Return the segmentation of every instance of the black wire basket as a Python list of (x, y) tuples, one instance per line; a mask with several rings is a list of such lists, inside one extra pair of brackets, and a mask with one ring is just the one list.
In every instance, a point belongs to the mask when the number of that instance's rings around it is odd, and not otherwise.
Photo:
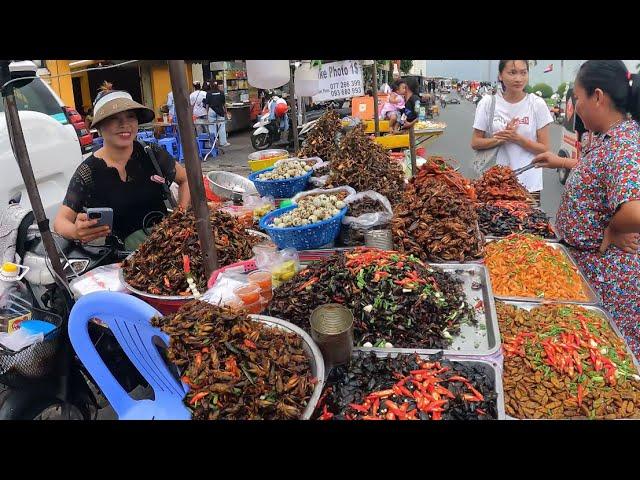
[(62, 318), (56, 314), (35, 308), (31, 308), (31, 318), (49, 322), (57, 327), (44, 336), (43, 341), (25, 347), (18, 351), (14, 351), (0, 345), (0, 383), (13, 388), (21, 388), (31, 386), (58, 374), (60, 363), (57, 358), (62, 349), (64, 333), (61, 328), (63, 323)]

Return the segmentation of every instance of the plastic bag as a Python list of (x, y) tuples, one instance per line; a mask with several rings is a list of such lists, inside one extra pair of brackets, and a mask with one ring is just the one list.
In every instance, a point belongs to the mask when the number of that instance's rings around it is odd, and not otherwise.
[(302, 198), (309, 195), (316, 195), (321, 194), (330, 195), (339, 192), (343, 191), (347, 192), (347, 197), (343, 200), (345, 203), (349, 203), (346, 201), (356, 195), (356, 190), (349, 186), (341, 186), (334, 188), (328, 189), (324, 189), (320, 188), (301, 192), (295, 195), (292, 199), (292, 203), (295, 204)]
[(98, 267), (76, 278), (70, 282), (70, 288), (76, 299), (94, 292), (101, 291), (111, 291), (115, 292), (128, 293), (128, 291), (123, 283), (121, 282), (119, 274), (121, 267), (121, 263), (115, 263)]
[(231, 270), (223, 272), (219, 275), (214, 285), (204, 293), (200, 299), (201, 300), (214, 305), (228, 305), (233, 304), (236, 299), (233, 290), (238, 287), (247, 284), (248, 282), (246, 274), (236, 271)]
[(367, 191), (358, 193), (351, 197), (345, 202), (348, 205), (358, 200), (368, 198), (379, 201), (384, 208), (379, 212), (367, 213), (355, 217), (349, 215), (349, 211), (342, 221), (343, 225), (340, 232), (340, 242), (346, 246), (356, 246), (365, 244), (365, 233), (374, 229), (382, 229), (386, 228), (393, 217), (393, 212), (391, 204), (386, 197), (374, 191)]
[(300, 270), (301, 268), (299, 257), (297, 250), (293, 248), (288, 248), (278, 252), (273, 258), (270, 264), (264, 265), (258, 268), (269, 270), (272, 275), (272, 287), (276, 288), (287, 281), (291, 280)]
[(372, 228), (389, 223), (393, 216), (393, 209), (388, 199), (377, 192), (369, 190), (370, 191), (361, 192), (346, 198), (345, 203), (349, 205), (359, 200), (367, 198), (378, 201), (384, 208), (379, 212), (362, 214), (356, 217), (350, 216), (348, 211), (341, 223), (348, 225), (353, 225), (359, 228)]
[(19, 329), (11, 333), (0, 333), (0, 344), (6, 348), (13, 351), (18, 351), (33, 344), (41, 342), (44, 340), (44, 334), (40, 333), (33, 335), (21, 329)]
[(243, 197), (243, 206), (247, 209), (251, 209), (253, 216), (253, 220), (258, 221), (265, 215), (276, 208), (275, 203), (275, 199), (271, 196), (260, 197), (252, 195), (246, 195), (246, 193)]
[(309, 182), (312, 186), (319, 188), (323, 187), (327, 184), (329, 177), (329, 175), (323, 175), (325, 176), (315, 177), (310, 177)]

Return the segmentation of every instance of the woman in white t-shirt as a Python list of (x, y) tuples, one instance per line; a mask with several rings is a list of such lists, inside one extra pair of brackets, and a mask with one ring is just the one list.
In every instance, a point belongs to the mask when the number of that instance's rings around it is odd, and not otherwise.
[[(496, 163), (516, 169), (531, 163), (535, 156), (550, 149), (548, 126), (553, 120), (546, 102), (541, 98), (533, 94), (528, 94), (524, 91), (529, 79), (529, 63), (525, 60), (499, 60), (499, 81), (502, 87), (496, 95), (495, 111), (492, 121), (493, 138), (483, 138), (488, 129), (491, 104), (491, 95), (486, 95), (478, 104), (475, 116), (471, 146), (475, 150), (482, 150), (499, 146)], [(539, 202), (543, 183), (542, 169), (532, 169), (520, 175), (518, 179)]]

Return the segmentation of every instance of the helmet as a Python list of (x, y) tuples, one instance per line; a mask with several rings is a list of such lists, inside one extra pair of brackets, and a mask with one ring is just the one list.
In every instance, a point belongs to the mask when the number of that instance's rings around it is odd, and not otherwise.
[(275, 115), (278, 117), (283, 117), (286, 113), (288, 109), (288, 105), (285, 103), (278, 103), (275, 107)]

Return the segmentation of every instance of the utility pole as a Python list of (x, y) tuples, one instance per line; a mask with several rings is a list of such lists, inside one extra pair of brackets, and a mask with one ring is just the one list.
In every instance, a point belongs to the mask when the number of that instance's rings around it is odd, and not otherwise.
[(195, 129), (191, 107), (188, 94), (184, 60), (168, 60), (169, 71), (179, 129), (190, 193), (192, 206), (196, 221), (196, 227), (202, 252), (204, 267), (207, 278), (218, 268), (218, 262), (214, 236), (209, 217), (209, 213), (204, 188), (202, 170), (195, 135)]
[(373, 62), (373, 89), (374, 111), (374, 116), (375, 136), (378, 137), (379, 135), (379, 128), (378, 105), (378, 91), (377, 74), (377, 70), (376, 59)]
[(299, 143), (297, 127), (298, 123), (297, 114), (297, 110), (295, 98), (295, 94), (294, 75), (295, 65), (293, 65), (293, 60), (290, 60), (290, 68), (289, 97), (289, 106), (290, 104), (292, 123), (291, 128), (293, 128), (294, 151), (295, 151), (296, 156), (299, 150)]

